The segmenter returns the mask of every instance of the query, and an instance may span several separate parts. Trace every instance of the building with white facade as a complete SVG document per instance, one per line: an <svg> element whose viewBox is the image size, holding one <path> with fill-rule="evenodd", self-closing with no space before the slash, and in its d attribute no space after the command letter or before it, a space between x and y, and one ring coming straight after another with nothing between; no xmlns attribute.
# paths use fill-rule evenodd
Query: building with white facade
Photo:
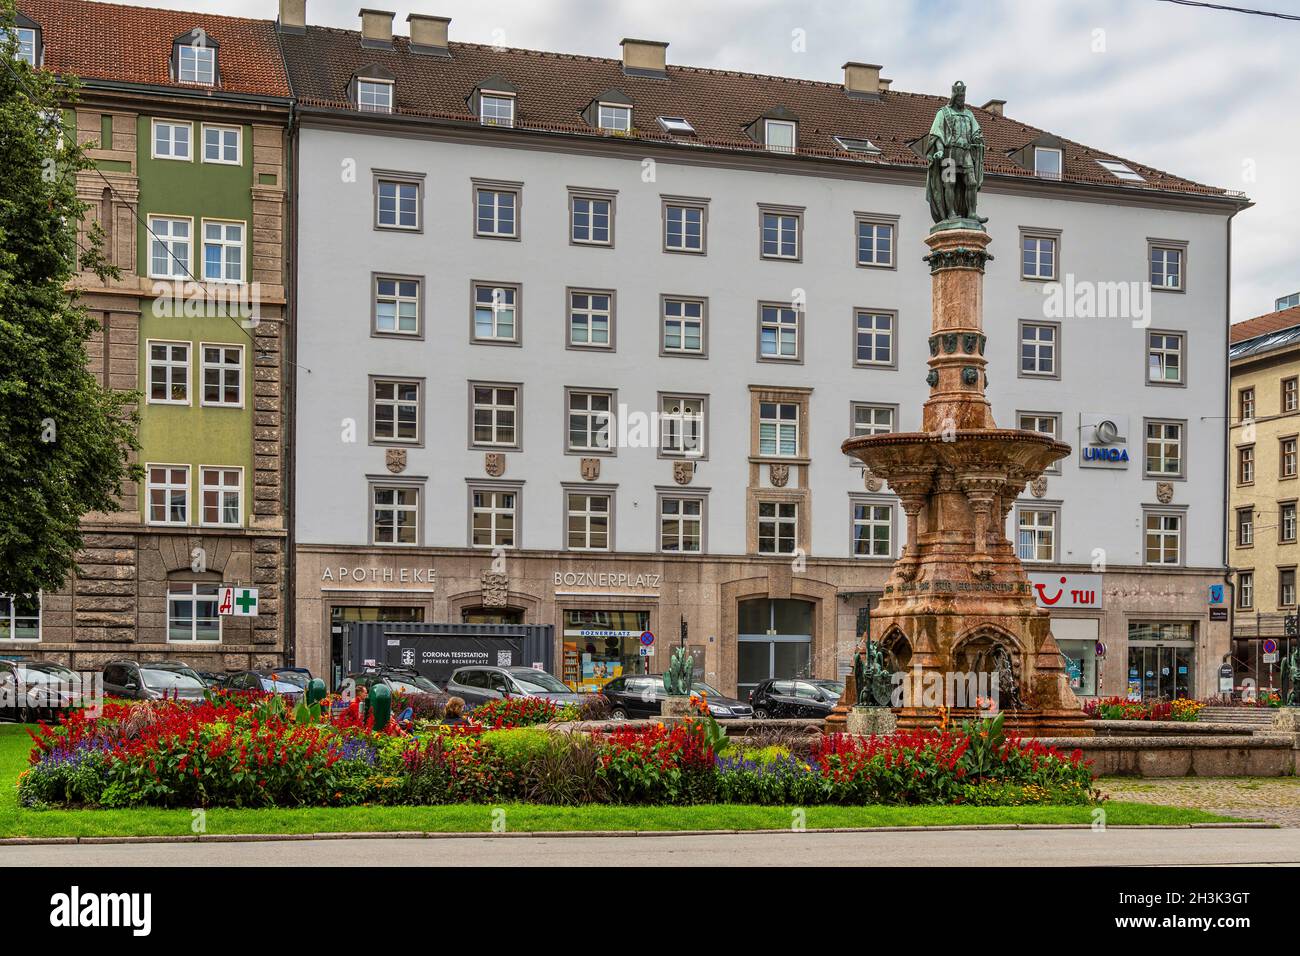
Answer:
<svg viewBox="0 0 1300 956"><path fill-rule="evenodd" d="M292 607L297 663L338 675L345 623L373 619L553 625L555 672L575 686L594 687L615 674L662 671L663 649L685 638L718 688L743 693L763 677L834 676L848 666L860 611L880 592L903 533L898 499L839 450L844 438L869 430L919 429L930 324L922 140L943 97L895 92L874 65L847 63L842 85L665 65L666 44L624 39L621 61L448 42L446 19L411 15L409 38L392 34L392 14L363 10L361 32L306 26L301 2L282 2L279 31L296 104L296 409ZM984 288L990 396L999 424L1051 431L1077 449L1019 502L1009 519L1083 695L1181 696L1212 693L1230 634L1211 607L1211 586L1223 584L1229 227L1245 199L1097 151L1010 119L995 99L976 112L988 144L981 208L994 242ZM657 634L658 656L639 651L643 631Z"/></svg>

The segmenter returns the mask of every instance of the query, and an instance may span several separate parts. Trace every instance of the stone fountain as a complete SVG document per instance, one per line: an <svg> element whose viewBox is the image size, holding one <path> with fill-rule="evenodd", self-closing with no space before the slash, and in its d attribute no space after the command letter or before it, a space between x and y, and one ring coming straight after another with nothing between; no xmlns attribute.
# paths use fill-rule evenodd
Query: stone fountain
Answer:
<svg viewBox="0 0 1300 956"><path fill-rule="evenodd" d="M1084 713L1070 687L1047 612L1036 606L1028 578L1005 529L1009 512L1026 485L1071 451L1070 446L1041 433L996 427L986 394L986 342L982 322L982 288L990 238L975 208L983 175L983 138L973 113L965 106L963 84L957 83L951 101L938 111L925 145L930 164L926 193L935 223L926 239L932 279L932 330L929 340L929 397L923 409L923 431L848 438L841 446L898 494L907 523L906 544L871 615L868 641L878 642L891 671L906 674L894 709L900 729L934 726L943 706L956 717L978 713L976 700L952 700L952 688L993 687L1008 729L1034 736L1087 735ZM843 701L827 721L832 727L843 722L857 692L851 680ZM936 685L945 696L935 700Z"/></svg>

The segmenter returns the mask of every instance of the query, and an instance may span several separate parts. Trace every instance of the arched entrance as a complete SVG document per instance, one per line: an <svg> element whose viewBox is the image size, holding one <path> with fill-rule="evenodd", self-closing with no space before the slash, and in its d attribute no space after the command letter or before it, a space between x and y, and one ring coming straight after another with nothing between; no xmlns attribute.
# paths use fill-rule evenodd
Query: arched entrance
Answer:
<svg viewBox="0 0 1300 956"><path fill-rule="evenodd" d="M796 599L755 598L739 601L738 608L737 696L743 700L764 679L808 678L812 676L812 648L815 602Z"/></svg>

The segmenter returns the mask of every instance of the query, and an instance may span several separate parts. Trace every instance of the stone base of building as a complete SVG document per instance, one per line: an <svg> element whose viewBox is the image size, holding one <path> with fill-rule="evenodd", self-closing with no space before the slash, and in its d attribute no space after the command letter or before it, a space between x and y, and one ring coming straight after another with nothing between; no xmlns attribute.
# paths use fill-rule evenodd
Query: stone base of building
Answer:
<svg viewBox="0 0 1300 956"><path fill-rule="evenodd" d="M887 707L854 706L848 712L844 728L847 733L863 736L881 736L893 733L897 728L897 719L892 709Z"/></svg>

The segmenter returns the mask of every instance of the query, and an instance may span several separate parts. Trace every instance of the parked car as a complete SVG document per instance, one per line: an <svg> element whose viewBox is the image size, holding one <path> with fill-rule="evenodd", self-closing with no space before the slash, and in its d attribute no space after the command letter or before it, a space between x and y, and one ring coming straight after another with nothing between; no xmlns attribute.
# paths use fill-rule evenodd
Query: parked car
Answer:
<svg viewBox="0 0 1300 956"><path fill-rule="evenodd" d="M197 672L180 662L140 662L126 659L109 662L103 669L103 687L105 695L135 700L151 700L166 697L192 700L203 699L207 685Z"/></svg>
<svg viewBox="0 0 1300 956"><path fill-rule="evenodd" d="M366 686L368 690L376 683L384 682L394 693L413 694L443 694L442 689L434 682L411 668L385 666L373 670L347 675L356 687Z"/></svg>
<svg viewBox="0 0 1300 956"><path fill-rule="evenodd" d="M582 702L586 695L575 692L556 677L545 671L524 667L466 666L453 671L445 689L446 694L461 698L471 707L493 700L513 696L546 698L560 705Z"/></svg>
<svg viewBox="0 0 1300 956"><path fill-rule="evenodd" d="M60 710L80 706L83 700L80 675L65 666L51 662L21 659L0 661L0 719L28 723L43 719L54 720Z"/></svg>
<svg viewBox="0 0 1300 956"><path fill-rule="evenodd" d="M661 715L662 698L666 695L662 675L630 675L615 678L603 686L602 692L611 702L611 719L629 719ZM727 696L704 682L695 682L692 686L692 695L703 695L707 701L711 714L716 718L748 718L753 716L753 711L749 704Z"/></svg>
<svg viewBox="0 0 1300 956"><path fill-rule="evenodd" d="M300 684L301 675L267 669L256 669L234 672L228 675L222 686L225 691L258 691L279 694L289 698L295 698L303 695L306 681Z"/></svg>
<svg viewBox="0 0 1300 956"><path fill-rule="evenodd" d="M838 702L843 692L843 685L836 682L820 682L807 679L768 679L759 683L750 695L754 716L759 719L774 718L825 718Z"/></svg>

